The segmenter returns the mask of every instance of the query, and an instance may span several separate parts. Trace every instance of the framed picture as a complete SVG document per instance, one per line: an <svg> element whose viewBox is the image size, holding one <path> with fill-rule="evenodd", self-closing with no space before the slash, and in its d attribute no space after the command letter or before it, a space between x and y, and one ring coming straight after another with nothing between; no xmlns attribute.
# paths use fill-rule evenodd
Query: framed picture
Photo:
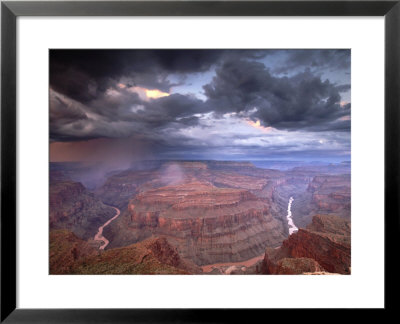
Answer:
<svg viewBox="0 0 400 324"><path fill-rule="evenodd" d="M392 309L395 301L391 297L398 281L393 269L398 225L399 106L400 8L398 1L151 1L36 2L4 1L1 7L2 34L1 95L1 322L52 322L235 322L238 315L263 316L268 309L319 308L361 308Z"/></svg>

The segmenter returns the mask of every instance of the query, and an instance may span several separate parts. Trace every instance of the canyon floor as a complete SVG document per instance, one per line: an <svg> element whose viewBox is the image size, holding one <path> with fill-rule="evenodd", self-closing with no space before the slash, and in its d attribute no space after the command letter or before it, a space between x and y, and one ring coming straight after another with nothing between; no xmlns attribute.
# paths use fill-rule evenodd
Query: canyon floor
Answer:
<svg viewBox="0 0 400 324"><path fill-rule="evenodd" d="M146 161L142 163L136 163L124 170L105 170L102 166L79 163L50 163L50 274L201 274L205 275L254 274L351 274L351 188L349 163L306 165L299 164L291 169L260 168L249 162L219 161Z"/></svg>

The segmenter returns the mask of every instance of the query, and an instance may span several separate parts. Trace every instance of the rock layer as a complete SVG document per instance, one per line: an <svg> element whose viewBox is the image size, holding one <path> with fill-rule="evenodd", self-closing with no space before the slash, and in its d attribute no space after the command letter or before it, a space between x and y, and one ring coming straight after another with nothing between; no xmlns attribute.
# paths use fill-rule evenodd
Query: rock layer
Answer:
<svg viewBox="0 0 400 324"><path fill-rule="evenodd" d="M270 274L302 274L306 272L319 272L325 270L320 266L318 262L311 258L306 258L300 257L302 258L285 258L281 259L277 262L275 267L273 268L273 272Z"/></svg>
<svg viewBox="0 0 400 324"><path fill-rule="evenodd" d="M91 255L96 255L99 251L89 243L79 238L73 233L67 230L51 230L49 239L50 243L49 256L49 260L50 264L49 269L49 274L67 274L72 273L77 261Z"/></svg>
<svg viewBox="0 0 400 324"><path fill-rule="evenodd" d="M351 258L351 242L350 238L351 226L349 222L340 217L328 215L315 215L312 223L305 229L301 229L296 233L292 234L289 238L285 240L279 249L267 249L265 255L262 266L261 272L269 274L282 274L282 264L286 258L306 258L314 260L320 267L314 266L315 271L325 271L333 273L350 274ZM304 271L305 272L314 272L309 270ZM291 260L292 263L297 261Z"/></svg>
<svg viewBox="0 0 400 324"><path fill-rule="evenodd" d="M309 185L308 190L312 195L312 208L317 212L339 215L345 218L350 218L351 202L351 198L350 175L331 175L329 176L320 176L314 177L313 181Z"/></svg>
<svg viewBox="0 0 400 324"><path fill-rule="evenodd" d="M284 232L282 224L271 216L268 204L246 190L226 188L218 188L208 183L202 182L193 182L150 190L138 195L129 203L128 208L124 215L111 226L114 244L124 245L128 241L132 242L139 241L151 235L166 235L172 244L176 246L181 255L192 260L199 265L220 262L232 262L246 260L259 255L268 246L277 246L284 240Z"/></svg>
<svg viewBox="0 0 400 324"><path fill-rule="evenodd" d="M85 239L91 238L95 235L97 228L113 216L115 212L113 208L103 204L100 200L91 193L79 182L67 181L55 181L50 183L50 193L49 197L50 205L50 229L67 229L73 232L79 237Z"/></svg>

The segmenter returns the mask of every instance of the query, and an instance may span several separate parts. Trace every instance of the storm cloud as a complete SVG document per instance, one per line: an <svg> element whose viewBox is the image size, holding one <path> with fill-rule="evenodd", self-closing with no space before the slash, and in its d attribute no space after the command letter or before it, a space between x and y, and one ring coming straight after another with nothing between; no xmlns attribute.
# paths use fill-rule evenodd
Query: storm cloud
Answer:
<svg viewBox="0 0 400 324"><path fill-rule="evenodd" d="M238 159L242 156L291 155L323 153L344 156L349 154L350 148L351 109L350 92L350 50L50 50L50 142L76 142L100 139L124 139L124 143L145 143L152 148L154 155L170 158L231 156Z"/></svg>
<svg viewBox="0 0 400 324"><path fill-rule="evenodd" d="M167 92L174 84L167 80L167 76L171 73L188 73L205 71L223 55L224 51L192 50L69 50L50 50L50 83L54 89L78 100L87 101L94 99L101 93L105 92L116 80L125 80L127 84L133 86L140 85L147 88L155 88Z"/></svg>
<svg viewBox="0 0 400 324"><path fill-rule="evenodd" d="M254 120L259 119L264 126L270 126L280 129L307 129L322 130L337 129L335 121L350 114L350 104L342 105L340 93L349 89L350 85L337 86L328 80L322 81L320 77L314 75L308 70L291 77L273 77L261 62L238 60L224 63L217 71L212 83L204 86L206 95L209 99L210 106L215 107L215 112L235 112L245 114ZM342 130L350 131L350 122L347 127L341 126Z"/></svg>
<svg viewBox="0 0 400 324"><path fill-rule="evenodd" d="M282 63L274 69L274 73L286 73L292 70L297 70L306 68L315 70L316 71L321 71L325 69L332 71L341 71L345 73L350 73L350 67L351 63L350 56L350 49L325 50L321 49L322 50L290 50L282 51L285 57Z"/></svg>

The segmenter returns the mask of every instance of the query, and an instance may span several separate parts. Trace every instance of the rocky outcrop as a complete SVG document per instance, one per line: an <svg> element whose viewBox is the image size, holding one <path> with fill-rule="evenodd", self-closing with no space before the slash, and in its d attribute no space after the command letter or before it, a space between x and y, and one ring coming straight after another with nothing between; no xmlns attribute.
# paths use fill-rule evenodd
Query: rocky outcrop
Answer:
<svg viewBox="0 0 400 324"><path fill-rule="evenodd" d="M307 272L319 272L325 270L320 266L318 262L313 259L309 258L305 258L301 257L302 258L285 258L278 260L275 266L270 270L272 270L271 274L301 274Z"/></svg>
<svg viewBox="0 0 400 324"><path fill-rule="evenodd" d="M151 238L142 242L121 248L107 250L101 251L92 246L93 242L89 243L80 239L71 232L64 230L55 230L50 233L50 274L192 274L201 273L201 269L189 261L182 259L174 247L170 245L166 238L160 237Z"/></svg>
<svg viewBox="0 0 400 324"><path fill-rule="evenodd" d="M304 187L300 186L295 187L287 186L282 186L277 188L278 195L287 197L287 193L292 192L294 197L293 208L293 217L295 224L299 227L305 227L311 223L314 215L319 214L339 216L349 220L351 215L351 179L349 174L342 174L340 175L322 175L314 176L307 182L303 182ZM273 201L279 203L278 198Z"/></svg>
<svg viewBox="0 0 400 324"><path fill-rule="evenodd" d="M70 181L54 181L50 183L49 208L50 229L67 229L73 232L80 238L87 239L94 236L99 226L100 226L115 214L114 209L103 204L94 194L89 192L81 183Z"/></svg>
<svg viewBox="0 0 400 324"><path fill-rule="evenodd" d="M177 249L172 246L165 237L157 237L146 240L142 243L144 247L150 250L152 254L158 261L162 263L176 268L181 269L193 274L200 273L202 272L201 269L189 260L184 259L178 254Z"/></svg>
<svg viewBox="0 0 400 324"><path fill-rule="evenodd" d="M108 178L104 185L99 188L96 193L102 200L104 202L122 209L126 207L130 199L136 195L140 190L143 185L148 182L157 177L157 175L152 171L125 171L116 174Z"/></svg>
<svg viewBox="0 0 400 324"><path fill-rule="evenodd" d="M245 189L263 198L267 197L260 191L270 183L268 170L264 170L256 168L250 163L238 162L214 161L168 161L160 164L158 168L151 170L128 170L114 174L108 178L102 186L96 190L96 194L107 204L115 206L122 210L126 208L130 200L140 193L167 186L195 182L208 183L221 188L232 188Z"/></svg>
<svg viewBox="0 0 400 324"><path fill-rule="evenodd" d="M265 178L256 177L245 175L220 171L221 172L214 172L212 176L211 180L213 184L219 187L232 188L237 188L249 190L262 190L266 186L269 181Z"/></svg>
<svg viewBox="0 0 400 324"><path fill-rule="evenodd" d="M248 191L244 190L227 188L218 188L208 183L200 182L193 182L150 190L138 195L129 203L128 208L122 216L109 226L109 231L105 234L111 236L112 246L121 246L142 240L152 235L162 235L168 237L169 242L177 247L179 254L199 265L221 262L230 262L246 260L261 254L267 246L278 246L284 239L283 224L272 217L267 204Z"/></svg>
<svg viewBox="0 0 400 324"><path fill-rule="evenodd" d="M351 196L350 175L331 175L329 176L316 176L309 185L307 190L312 194L312 207L315 212L340 215L346 218L350 218L351 202Z"/></svg>
<svg viewBox="0 0 400 324"><path fill-rule="evenodd" d="M307 260L309 266L316 271L325 271L333 273L350 274L351 258L351 242L350 238L351 226L349 222L340 217L324 215L315 215L312 222L306 229L300 229L298 232L291 235L283 243L279 249L267 249L265 255L262 266L261 272L268 274L282 274L285 270L281 267L288 262L287 258L306 258L314 260L317 263L313 265ZM315 272L310 270L305 269L303 262L290 260L292 269L298 266L301 272Z"/></svg>
<svg viewBox="0 0 400 324"><path fill-rule="evenodd" d="M138 194L149 190L166 186L187 183L199 179L207 181L211 176L205 163L197 162L168 161L160 164L158 168L151 170L128 170L114 174L108 178L104 185L99 188L96 193L104 202L122 209L126 208L130 200Z"/></svg>
<svg viewBox="0 0 400 324"><path fill-rule="evenodd" d="M79 238L73 233L67 230L51 230L49 240L50 245L49 252L49 274L67 274L72 273L74 268L79 260L91 255L95 255L98 253L98 249L90 244L90 243Z"/></svg>

